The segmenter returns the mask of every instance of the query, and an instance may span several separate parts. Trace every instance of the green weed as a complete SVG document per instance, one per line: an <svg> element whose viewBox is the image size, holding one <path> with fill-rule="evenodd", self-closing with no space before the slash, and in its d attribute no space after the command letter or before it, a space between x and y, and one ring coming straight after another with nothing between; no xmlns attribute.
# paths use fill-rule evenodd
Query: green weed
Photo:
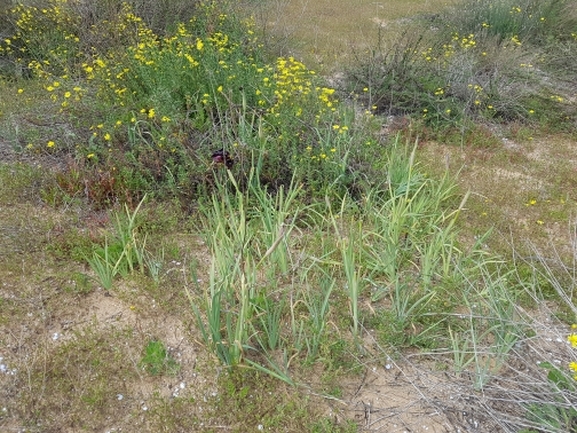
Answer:
<svg viewBox="0 0 577 433"><path fill-rule="evenodd" d="M143 357L140 362L140 366L150 374L154 376L164 374L174 375L178 371L180 367L173 357L168 353L164 344L159 340L151 340L145 345Z"/></svg>

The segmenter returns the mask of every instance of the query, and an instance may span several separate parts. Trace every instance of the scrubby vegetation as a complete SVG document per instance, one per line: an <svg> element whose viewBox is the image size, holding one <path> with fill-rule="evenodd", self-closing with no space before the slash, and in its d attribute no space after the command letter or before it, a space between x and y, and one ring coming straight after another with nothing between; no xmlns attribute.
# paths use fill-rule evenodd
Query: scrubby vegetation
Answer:
<svg viewBox="0 0 577 433"><path fill-rule="evenodd" d="M575 130L574 89L576 85L574 60L577 42L575 5L569 1L482 1L472 0L463 2L437 14L427 15L419 21L417 27L405 32L395 42L382 41L368 53L359 53L354 68L349 68L348 76L354 92L363 95L363 100L377 112L389 115L409 115L435 134L467 142L473 142L481 127L488 124L518 122L552 131Z"/></svg>
<svg viewBox="0 0 577 433"><path fill-rule="evenodd" d="M490 232L466 233L469 192L461 190L448 169L429 173L419 161L419 144L426 139L478 146L499 142L507 128L545 133L573 133L575 125L577 18L571 1L469 1L450 11L413 19L411 29L392 42L384 37L346 69L345 80L334 87L295 57L274 57L265 50L258 25L240 4L224 2L95 1L53 0L41 3L25 2L3 11L0 47L0 146L10 158L0 168L0 210L5 232L7 258L0 271L8 280L0 292L0 325L11 353L0 353L4 406L0 423L16 431L90 430L138 426L141 431L237 430L298 431L359 431L370 424L370 405L362 421L327 415L322 402L346 399L343 381L364 382L368 369L389 368L409 350L437 360L436 368L491 397L506 371L511 379L510 406L491 408L503 417L484 418L486 430L571 432L577 422L575 333L575 246L558 254L553 267L538 247L531 247L532 259L489 249ZM532 318L538 311L564 330L564 358L555 365L530 345L540 331ZM100 303L118 302L120 313L79 319L75 311L95 299ZM25 328L52 335L38 342ZM13 330L15 321L23 324L21 337ZM67 317L56 329L52 317ZM41 205L46 215L31 215ZM51 279L58 288L43 288Z"/></svg>

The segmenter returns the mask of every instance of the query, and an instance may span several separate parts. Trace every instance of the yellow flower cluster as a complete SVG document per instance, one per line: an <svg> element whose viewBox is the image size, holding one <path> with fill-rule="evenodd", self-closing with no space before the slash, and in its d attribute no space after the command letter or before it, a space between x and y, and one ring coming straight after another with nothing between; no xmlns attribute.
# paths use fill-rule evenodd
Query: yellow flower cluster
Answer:
<svg viewBox="0 0 577 433"><path fill-rule="evenodd" d="M473 104L477 107L481 107L485 108L489 110L493 110L495 108L490 104L488 103L489 99L488 95L485 93L484 89L481 85L477 84L471 84L472 83L468 84L468 89L472 90L472 96Z"/></svg>
<svg viewBox="0 0 577 433"><path fill-rule="evenodd" d="M474 34L469 34L469 35L461 37L459 40L459 44L461 48L466 49L472 48L476 46L476 43Z"/></svg>
<svg viewBox="0 0 577 433"><path fill-rule="evenodd" d="M263 81L266 87L273 87L274 99L275 101L268 111L276 116L280 116L280 112L288 109L290 113L298 117L302 114L304 109L303 104L317 105L315 119L320 120L325 114L334 112L336 110L335 105L338 101L334 97L335 89L325 87L315 86L313 82L316 75L314 71L307 69L305 65L292 57L286 58L277 58L276 67L276 71L273 76L274 82L271 83L270 77L264 77Z"/></svg>
<svg viewBox="0 0 577 433"><path fill-rule="evenodd" d="M577 381L577 362L574 362L574 361L569 363L569 369L572 373L573 374L573 378ZM568 337L569 342L573 348L577 348L577 334L573 333L571 333ZM573 324L571 327L573 330L577 330L577 324Z"/></svg>
<svg viewBox="0 0 577 433"><path fill-rule="evenodd" d="M573 348L577 348L577 334L570 334L568 337L568 341L569 341ZM571 326L575 329L577 328L577 326L575 325Z"/></svg>
<svg viewBox="0 0 577 433"><path fill-rule="evenodd" d="M429 47L420 53L427 62L436 62L442 59L446 60L453 57L459 50L467 50L475 48L477 44L474 34L469 34L464 36L459 34L458 32L453 32L451 36L451 40L449 43L443 44L441 52L437 53L432 47Z"/></svg>
<svg viewBox="0 0 577 433"><path fill-rule="evenodd" d="M68 0L49 0L45 7L27 6L19 4L10 10L15 22L16 32L11 36L0 41L0 54L14 55L16 61L21 63L23 58L39 58L38 53L42 54L43 59L35 61L30 65L23 64L23 66L29 66L33 71L38 70L39 66L56 71L60 74L66 74L70 72L70 64L80 57L79 48L80 39L75 30L78 26L79 18L71 13L69 8L65 7Z"/></svg>
<svg viewBox="0 0 577 433"><path fill-rule="evenodd" d="M273 129L292 118L303 118L332 126L331 136L336 139L347 135L349 129L334 115L338 102L334 89L318 85L315 73L293 57L279 58L272 64L265 63L251 44L256 40L250 22L245 23L249 42L239 43L232 33L227 35L226 15L218 15L218 21L207 35L198 29L195 17L188 23L178 24L173 33L164 37L155 34L127 3L123 3L121 11L114 19L101 21L97 27L81 29L80 35L88 34L91 41L107 41L113 36L116 50L102 45L91 47L80 44L78 36L69 31L80 26L67 3L74 0L47 0L45 9L17 5L19 33L0 42L3 49L15 49L16 41L28 49L28 37L40 36L40 29L57 28L62 40L55 41L49 57L28 55L29 67L36 76L45 80L44 88L51 100L69 113L82 107L74 104L92 97L92 102L108 109L90 128L90 142L83 151L85 158L98 160L98 146L110 150L118 140L126 140L126 134L137 137L141 127L160 148L177 133L177 124L184 117L200 126L234 107L247 107L256 110ZM327 160L338 151L335 143L325 143L309 159ZM43 142L42 150L63 148L58 141ZM38 27L41 18L52 24ZM60 65L59 58L75 60ZM286 137L295 136L291 131Z"/></svg>

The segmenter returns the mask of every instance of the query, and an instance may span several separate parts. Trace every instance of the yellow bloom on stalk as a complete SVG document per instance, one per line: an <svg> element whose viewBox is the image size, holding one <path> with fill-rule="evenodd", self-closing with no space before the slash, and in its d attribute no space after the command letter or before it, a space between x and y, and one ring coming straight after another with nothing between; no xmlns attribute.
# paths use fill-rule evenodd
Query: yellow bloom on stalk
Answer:
<svg viewBox="0 0 577 433"><path fill-rule="evenodd" d="M197 39L196 43L196 47L198 51L201 51L203 49L204 45L203 41L201 39Z"/></svg>
<svg viewBox="0 0 577 433"><path fill-rule="evenodd" d="M518 46L522 45L522 44L518 36L516 35L512 37L511 40L514 44Z"/></svg>
<svg viewBox="0 0 577 433"><path fill-rule="evenodd" d="M108 133L107 132L104 136L104 140L106 141L110 141L111 139L111 135Z"/></svg>
<svg viewBox="0 0 577 433"><path fill-rule="evenodd" d="M577 348L577 334L572 334L568 336L568 340L572 347Z"/></svg>
<svg viewBox="0 0 577 433"><path fill-rule="evenodd" d="M55 146L55 142L53 141L48 141L47 144L47 148L53 148Z"/></svg>
<svg viewBox="0 0 577 433"><path fill-rule="evenodd" d="M571 362L569 365L569 369L573 371L575 374L573 375L573 379L577 381L577 362Z"/></svg>
<svg viewBox="0 0 577 433"><path fill-rule="evenodd" d="M155 116L155 112L154 108L151 108L148 112L148 118L153 119Z"/></svg>

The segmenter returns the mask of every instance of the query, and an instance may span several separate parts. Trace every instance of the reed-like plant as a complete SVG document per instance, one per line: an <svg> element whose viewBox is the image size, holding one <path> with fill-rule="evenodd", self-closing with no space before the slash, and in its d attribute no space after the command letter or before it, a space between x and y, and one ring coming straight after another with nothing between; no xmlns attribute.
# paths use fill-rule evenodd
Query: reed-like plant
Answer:
<svg viewBox="0 0 577 433"><path fill-rule="evenodd" d="M91 256L86 256L86 260L98 277L101 283L105 289L109 290L112 286L114 278L119 274L123 276L134 272L136 264L140 272L144 272L145 268L146 244L146 236L142 239L139 238L137 223L136 219L139 211L146 198L146 194L132 213L126 204L124 210L124 215L117 213L115 216L115 232L111 244L106 238L104 247L99 247L93 252Z"/></svg>
<svg viewBox="0 0 577 433"><path fill-rule="evenodd" d="M270 293L270 289L279 286L273 279L288 272L291 261L287 238L296 226L295 222L301 210L293 204L301 189L294 184L285 192L282 186L274 196L259 184L258 162L250 171L244 187L240 186L230 171L221 179L217 177L217 188L209 202L201 207L203 218L203 231L211 252L211 264L208 286L198 307L191 292L188 293L205 341L213 350L222 363L230 367L245 362L289 381L269 351L284 350L281 346L281 319L286 301L282 298L273 301L271 297L277 295ZM250 357L251 353L266 361L265 365ZM267 277L268 283L262 280L263 272Z"/></svg>
<svg viewBox="0 0 577 433"><path fill-rule="evenodd" d="M308 323L305 329L306 331L305 343L307 350L308 357L311 361L315 360L319 353L319 349L323 340L327 323L327 317L330 307L330 299L335 283L334 279L324 275L320 280L314 290L311 286L304 285L302 292L302 300L308 312Z"/></svg>

